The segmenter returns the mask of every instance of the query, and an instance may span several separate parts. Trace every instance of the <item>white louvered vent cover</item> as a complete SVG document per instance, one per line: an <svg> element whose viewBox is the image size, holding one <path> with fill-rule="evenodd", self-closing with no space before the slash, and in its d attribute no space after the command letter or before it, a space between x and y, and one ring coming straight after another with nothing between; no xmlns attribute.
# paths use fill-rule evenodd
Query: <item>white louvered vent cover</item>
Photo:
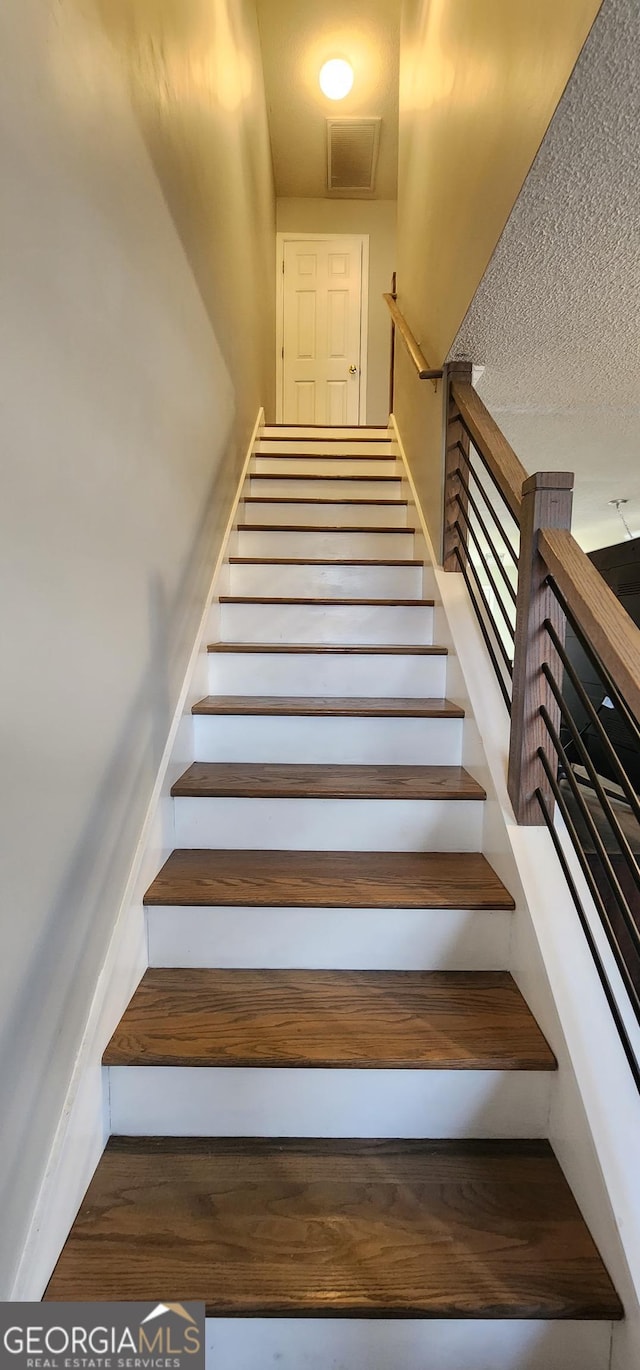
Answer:
<svg viewBox="0 0 640 1370"><path fill-rule="evenodd" d="M374 191L380 134L381 118L353 118L335 118L327 120L328 148L328 191Z"/></svg>

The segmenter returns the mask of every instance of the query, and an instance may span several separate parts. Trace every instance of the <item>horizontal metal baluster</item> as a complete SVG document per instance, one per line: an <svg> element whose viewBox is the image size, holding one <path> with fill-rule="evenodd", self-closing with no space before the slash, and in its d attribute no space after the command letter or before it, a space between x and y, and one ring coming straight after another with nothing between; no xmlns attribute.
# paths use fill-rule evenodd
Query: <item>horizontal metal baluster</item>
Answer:
<svg viewBox="0 0 640 1370"><path fill-rule="evenodd" d="M640 955L640 931L631 915L627 901L596 825L584 801L567 758L565 750L544 705L540 711L557 754L565 770L567 780L595 847L595 853L600 859L609 884L636 952Z"/></svg>
<svg viewBox="0 0 640 1370"><path fill-rule="evenodd" d="M482 563L494 593L503 618L512 639L515 634L515 627L513 623L509 618L495 580L490 569L477 535L460 500L457 500L459 508Z"/></svg>
<svg viewBox="0 0 640 1370"><path fill-rule="evenodd" d="M486 511L492 520L499 535L503 540L511 558L517 568L519 555L505 530L502 522L489 500L487 491L480 480L472 464L469 456L458 446L464 458L470 475L474 481L478 492L485 506ZM500 492L499 488L494 479L494 486L503 503L508 516L513 519L513 516Z"/></svg>
<svg viewBox="0 0 640 1370"><path fill-rule="evenodd" d="M627 703L604 664L600 660L585 636L580 626L552 576L549 576L549 583L555 596L567 619L606 688L606 693L613 701L628 727L638 748L640 748L640 724L629 708Z"/></svg>
<svg viewBox="0 0 640 1370"><path fill-rule="evenodd" d="M616 839L636 885L640 892L640 867L610 802L601 784L600 780L561 691L546 663L543 667L543 672L549 684L562 716L568 727L583 764L591 779L592 786L611 830Z"/></svg>
<svg viewBox="0 0 640 1370"><path fill-rule="evenodd" d="M493 665L496 676L506 705L509 712L511 711L511 701L508 688L503 676L488 630L478 607L465 563L457 547L455 553L469 593L475 612L477 620Z"/></svg>
<svg viewBox="0 0 640 1370"><path fill-rule="evenodd" d="M517 525L517 520L515 516L512 512L496 478L486 460L482 452L476 445L470 429L461 415L457 415L462 427L467 434L474 451L478 456L491 481L497 492L500 499L504 504L510 516Z"/></svg>
<svg viewBox="0 0 640 1370"><path fill-rule="evenodd" d="M473 574L474 579L487 616L495 634L497 646L502 656L507 670L510 676L512 675L513 667L506 648L498 631L495 620L486 596L476 568L469 556L469 548L459 523L456 521L455 526L458 530L459 536L467 554L468 566Z"/></svg>
<svg viewBox="0 0 640 1370"><path fill-rule="evenodd" d="M508 592L515 606L517 602L516 591L510 580L481 513L462 471L458 468L457 474L469 504L473 510L482 531L501 574ZM500 534L504 538L500 526L494 518Z"/></svg>
<svg viewBox="0 0 640 1370"><path fill-rule="evenodd" d="M636 1086L640 1091L640 1067L623 1018L621 1014L611 985L602 962L599 950L583 906L564 850L542 792L537 789L536 794L539 803L574 904L584 934ZM558 787L555 797L582 868L605 929L612 953L625 982L625 987L629 990L626 979L626 965L614 932L596 886L594 888L588 863L580 859L579 840L569 816L563 812L564 797ZM556 781L549 775L550 785L554 788ZM640 1019L640 1003L634 1007ZM632 981L631 999L635 994L635 986Z"/></svg>
<svg viewBox="0 0 640 1370"><path fill-rule="evenodd" d="M626 773L613 744L607 734L603 724L576 671L550 620L545 620L545 627L580 701L597 733L604 750L618 777L619 782L638 821L640 824L640 801ZM603 689L608 693L609 681L603 680ZM591 656L592 663L600 675L597 661Z"/></svg>

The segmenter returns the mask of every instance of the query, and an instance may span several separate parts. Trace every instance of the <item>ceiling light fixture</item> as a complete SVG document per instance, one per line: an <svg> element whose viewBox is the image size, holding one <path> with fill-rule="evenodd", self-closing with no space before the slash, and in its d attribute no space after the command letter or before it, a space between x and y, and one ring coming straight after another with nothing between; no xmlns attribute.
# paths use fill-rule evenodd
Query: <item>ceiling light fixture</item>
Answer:
<svg viewBox="0 0 640 1370"><path fill-rule="evenodd" d="M331 100L340 100L346 97L353 87L354 75L353 69L349 62L340 58L333 58L324 63L319 74L319 84L324 95Z"/></svg>
<svg viewBox="0 0 640 1370"><path fill-rule="evenodd" d="M625 529L625 535L628 540L633 540L634 536L623 512L623 507L628 504L627 498L619 498L608 501L609 505L614 507Z"/></svg>

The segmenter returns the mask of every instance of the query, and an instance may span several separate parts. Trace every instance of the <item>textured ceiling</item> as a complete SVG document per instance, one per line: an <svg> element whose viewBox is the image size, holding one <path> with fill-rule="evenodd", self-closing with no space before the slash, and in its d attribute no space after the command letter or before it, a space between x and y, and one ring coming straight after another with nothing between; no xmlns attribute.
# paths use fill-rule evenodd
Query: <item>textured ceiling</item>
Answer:
<svg viewBox="0 0 640 1370"><path fill-rule="evenodd" d="M640 0L606 0L451 352L487 367L478 388L528 469L573 469L576 473L574 533L587 549L620 541L625 530L608 500L627 497L626 515L634 533L640 530Z"/></svg>
<svg viewBox="0 0 640 1370"><path fill-rule="evenodd" d="M326 169L326 118L330 116L382 116L382 125L377 182L374 198L395 199L397 185L399 58L401 0L293 0L257 0L277 195L285 197L321 197L327 194ZM321 94L317 76L323 63L332 56L347 57L355 71L353 91L342 101L331 101Z"/></svg>

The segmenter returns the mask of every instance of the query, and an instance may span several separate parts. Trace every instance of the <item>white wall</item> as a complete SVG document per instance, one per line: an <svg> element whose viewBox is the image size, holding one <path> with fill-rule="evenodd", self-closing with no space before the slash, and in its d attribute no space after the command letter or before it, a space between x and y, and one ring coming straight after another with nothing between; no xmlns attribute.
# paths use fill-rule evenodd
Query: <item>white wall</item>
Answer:
<svg viewBox="0 0 640 1370"><path fill-rule="evenodd" d="M369 326L366 421L370 424L386 424L388 419L389 365L390 361L390 318L382 294L391 290L391 280L396 264L396 200L359 201L306 198L277 198L277 228L278 232L368 234L370 245L369 296Z"/></svg>
<svg viewBox="0 0 640 1370"><path fill-rule="evenodd" d="M1 832L3 917L0 963L0 1112L3 1136L0 1181L0 1296L7 1297L154 781L253 421L273 372L271 340L274 289L275 215L255 17L251 1L211 0L206 16L166 0L154 33L124 0L104 5L114 47L88 0L5 0L0 9L0 174L3 236L0 289L0 594L2 598ZM164 181L161 189L131 103L131 80L139 117ZM209 62L203 39L224 44L224 63ZM221 255L226 258L226 277L216 292L213 280ZM179 180L171 176L179 151L187 160ZM252 256L247 251L248 225L257 242ZM219 175L213 195L210 154Z"/></svg>

